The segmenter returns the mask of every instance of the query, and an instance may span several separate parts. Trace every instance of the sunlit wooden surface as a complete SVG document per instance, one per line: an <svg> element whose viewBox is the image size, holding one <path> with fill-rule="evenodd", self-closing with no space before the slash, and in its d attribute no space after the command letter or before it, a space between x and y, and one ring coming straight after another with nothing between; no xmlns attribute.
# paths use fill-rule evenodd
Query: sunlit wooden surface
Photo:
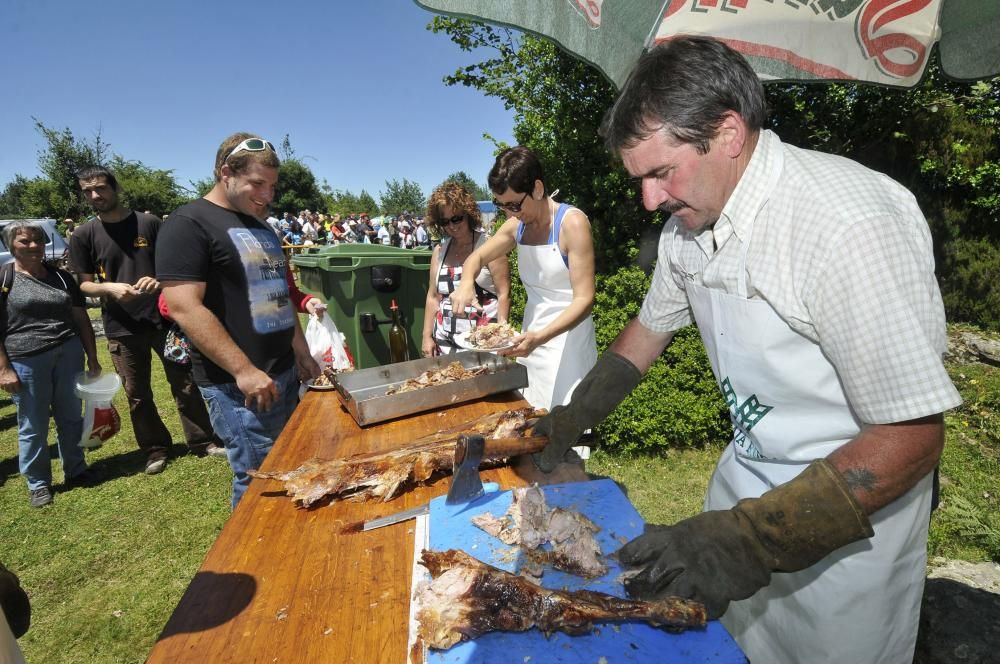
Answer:
<svg viewBox="0 0 1000 664"><path fill-rule="evenodd" d="M337 502L307 510L296 507L277 482L254 480L238 507L224 527L150 653L149 662L405 662L414 539L413 520L372 531L344 533L352 524L417 506L447 492L451 478L445 477L428 486L415 488L387 503ZM331 458L404 446L409 440L494 412L528 405L513 393L359 429L333 392L309 392L267 458L262 470L290 470L311 457ZM587 479L581 468L567 465L548 476L541 475L529 459L522 459L516 467L483 471L482 476L507 488L532 482L549 483Z"/></svg>

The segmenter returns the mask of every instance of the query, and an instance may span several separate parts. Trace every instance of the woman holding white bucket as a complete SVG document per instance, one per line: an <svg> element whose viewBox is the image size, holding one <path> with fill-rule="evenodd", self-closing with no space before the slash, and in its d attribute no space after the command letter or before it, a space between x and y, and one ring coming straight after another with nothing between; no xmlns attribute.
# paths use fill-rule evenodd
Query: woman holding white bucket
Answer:
<svg viewBox="0 0 1000 664"><path fill-rule="evenodd" d="M47 437L50 408L57 425L57 448L62 461L66 486L82 484L90 480L80 443L82 432L81 402L74 392L76 375L83 370L84 354L91 376L100 373L94 336L83 297L75 280L68 272L46 265L43 260L48 239L44 230L35 222L18 220L3 228L4 240L15 261L0 268L0 387L9 393L17 408L19 440L19 469L28 482L31 507L41 507L52 502L52 476Z"/></svg>

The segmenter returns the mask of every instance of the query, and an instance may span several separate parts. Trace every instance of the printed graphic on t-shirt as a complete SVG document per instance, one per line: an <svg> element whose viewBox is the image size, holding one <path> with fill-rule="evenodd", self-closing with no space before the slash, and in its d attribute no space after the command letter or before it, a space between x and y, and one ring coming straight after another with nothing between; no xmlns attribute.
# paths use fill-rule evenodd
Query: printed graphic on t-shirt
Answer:
<svg viewBox="0 0 1000 664"><path fill-rule="evenodd" d="M231 228L228 233L238 252L246 273L249 307L255 333L268 334L287 329L294 325L294 317L285 276L285 258L274 234L263 229Z"/></svg>

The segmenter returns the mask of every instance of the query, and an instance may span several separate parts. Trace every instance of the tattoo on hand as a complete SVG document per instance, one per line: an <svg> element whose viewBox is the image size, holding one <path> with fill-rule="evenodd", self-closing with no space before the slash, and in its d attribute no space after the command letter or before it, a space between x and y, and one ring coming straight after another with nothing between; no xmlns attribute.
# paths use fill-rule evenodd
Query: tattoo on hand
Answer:
<svg viewBox="0 0 1000 664"><path fill-rule="evenodd" d="M853 489L861 489L868 492L874 492L877 481L875 474L870 470L866 468L859 468L845 471L843 475L849 487Z"/></svg>

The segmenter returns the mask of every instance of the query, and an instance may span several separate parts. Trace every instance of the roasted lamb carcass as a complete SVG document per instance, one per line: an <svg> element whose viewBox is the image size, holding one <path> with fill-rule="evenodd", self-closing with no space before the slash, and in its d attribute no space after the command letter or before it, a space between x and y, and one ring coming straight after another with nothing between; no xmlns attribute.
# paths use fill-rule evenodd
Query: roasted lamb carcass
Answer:
<svg viewBox="0 0 1000 664"><path fill-rule="evenodd" d="M429 571L434 581L418 590L414 599L418 604L419 635L427 646L436 649L448 649L463 640L473 639L492 631L526 631L534 626L546 634L561 631L573 635L587 634L596 623L642 621L674 631L705 627L706 611L703 605L695 601L672 597L652 602L624 599L593 591L562 591L546 589L520 577L488 565L457 549L440 552L423 550L422 563Z"/></svg>
<svg viewBox="0 0 1000 664"><path fill-rule="evenodd" d="M405 485L423 483L439 472L452 472L457 438L462 433L477 433L487 438L507 438L526 437L535 419L548 411L524 408L491 415L415 440L405 448L384 452L367 453L336 460L310 459L294 470L268 472L248 471L252 477L284 482L285 492L305 508L327 496L337 499L359 500L378 499L387 501L399 494ZM503 461L486 462L495 465Z"/></svg>

